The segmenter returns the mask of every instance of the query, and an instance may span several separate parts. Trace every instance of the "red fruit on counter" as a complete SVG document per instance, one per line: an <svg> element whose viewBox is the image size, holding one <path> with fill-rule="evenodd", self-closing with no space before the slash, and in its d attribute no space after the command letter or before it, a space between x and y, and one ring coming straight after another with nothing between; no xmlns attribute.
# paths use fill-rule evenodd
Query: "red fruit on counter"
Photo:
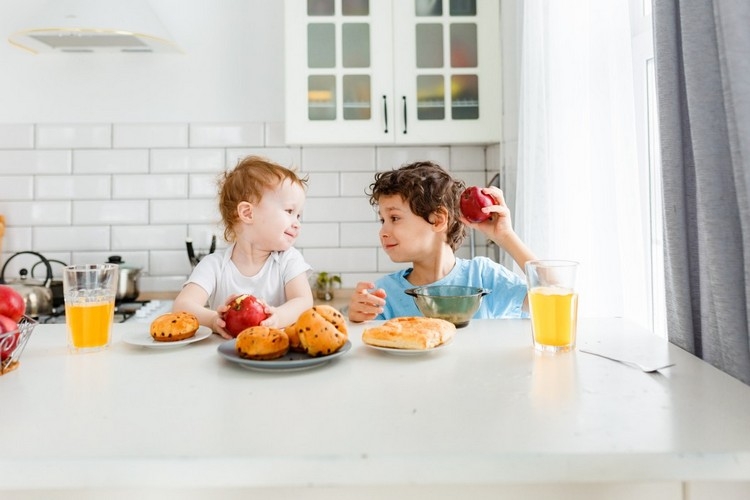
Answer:
<svg viewBox="0 0 750 500"><path fill-rule="evenodd" d="M473 186L465 189L460 198L460 209L464 217L471 222L482 222L490 218L490 214L484 213L481 208L493 205L497 202L489 195L482 192L480 187Z"/></svg>
<svg viewBox="0 0 750 500"><path fill-rule="evenodd" d="M25 313L25 303L22 295L13 288L7 285L0 285L0 315L7 317L16 322L20 321Z"/></svg>
<svg viewBox="0 0 750 500"><path fill-rule="evenodd" d="M231 302L228 309L224 314L223 318L226 324L226 331L234 337L247 328L260 325L260 323L268 317L264 310L264 305L260 302L252 295L247 294L239 296Z"/></svg>
<svg viewBox="0 0 750 500"><path fill-rule="evenodd" d="M0 315L0 334L16 331L16 333L0 337L0 361L4 361L9 358L17 346L20 336L20 332L18 332L18 326L16 322L6 316Z"/></svg>

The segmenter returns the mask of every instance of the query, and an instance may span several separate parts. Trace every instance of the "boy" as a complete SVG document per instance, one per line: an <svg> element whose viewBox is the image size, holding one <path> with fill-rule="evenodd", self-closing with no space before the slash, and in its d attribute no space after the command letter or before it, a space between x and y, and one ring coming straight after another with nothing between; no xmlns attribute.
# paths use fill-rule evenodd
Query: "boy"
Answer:
<svg viewBox="0 0 750 500"><path fill-rule="evenodd" d="M298 251L292 246L299 234L301 213L305 198L306 180L299 178L295 172L259 157L250 156L244 159L231 171L224 173L220 181L219 207L225 229L223 238L232 244L224 251L207 255L198 263L174 303L173 310L190 312L196 315L201 325L207 326L225 338L229 338L222 315L227 309L227 303L239 294L251 293L265 303L268 318L262 322L262 326L282 328L295 322L301 313L313 306L312 292L308 279L309 266Z"/></svg>
<svg viewBox="0 0 750 500"><path fill-rule="evenodd" d="M410 262L412 267L384 276L375 283L359 282L349 304L348 317L353 322L407 316L422 316L412 298L403 291L416 286L437 285L464 285L492 289L491 293L484 298L474 318L521 317L527 309L527 287L523 279L503 266L485 257L476 257L470 260L457 258L454 253L460 246L466 234L465 225L479 230L510 254L522 270L526 261L535 259L533 254L513 231L510 214L501 190L494 187L482 189L496 200L496 204L482 209L492 216L482 223L470 223L461 216L459 205L460 195L465 187L463 182L455 180L442 168L431 162L416 162L388 172L379 172L370 186L370 204L377 207L382 225L379 235L383 249L394 262Z"/></svg>

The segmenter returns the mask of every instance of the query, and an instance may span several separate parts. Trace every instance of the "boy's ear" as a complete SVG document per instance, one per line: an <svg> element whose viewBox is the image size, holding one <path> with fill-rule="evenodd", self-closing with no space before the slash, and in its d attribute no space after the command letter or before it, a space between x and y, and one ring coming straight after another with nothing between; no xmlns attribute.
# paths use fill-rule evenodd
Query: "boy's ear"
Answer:
<svg viewBox="0 0 750 500"><path fill-rule="evenodd" d="M440 232L447 231L448 223L449 218L447 209L445 207L441 207L431 214L429 218L435 232Z"/></svg>
<svg viewBox="0 0 750 500"><path fill-rule="evenodd" d="M246 201L241 201L237 207L237 211L240 221L245 222L243 223L248 223L252 222L253 216L253 205Z"/></svg>

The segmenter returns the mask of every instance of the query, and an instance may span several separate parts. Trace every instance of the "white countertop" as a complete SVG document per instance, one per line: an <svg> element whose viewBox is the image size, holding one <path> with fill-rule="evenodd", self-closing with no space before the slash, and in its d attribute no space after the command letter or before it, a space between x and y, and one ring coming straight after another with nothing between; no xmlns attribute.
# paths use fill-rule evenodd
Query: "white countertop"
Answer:
<svg viewBox="0 0 750 500"><path fill-rule="evenodd" d="M135 323L116 325L112 346L105 352L77 355L67 353L65 325L39 325L33 333L17 370L0 377L0 412L3 424L0 460L0 490L87 488L91 487L156 488L266 487L332 485L496 484L518 482L557 482L707 480L750 481L750 387L631 324L618 319L582 319L579 326L579 346L628 345L671 359L677 366L652 374L581 352L542 356L532 350L528 320L476 320L458 332L453 342L437 352L416 357L395 356L370 349L360 342L363 325L350 325L351 351L327 364L307 371L276 373L252 371L225 360L217 353L218 335L184 347L158 350L132 346L121 341L125 332L148 327Z"/></svg>

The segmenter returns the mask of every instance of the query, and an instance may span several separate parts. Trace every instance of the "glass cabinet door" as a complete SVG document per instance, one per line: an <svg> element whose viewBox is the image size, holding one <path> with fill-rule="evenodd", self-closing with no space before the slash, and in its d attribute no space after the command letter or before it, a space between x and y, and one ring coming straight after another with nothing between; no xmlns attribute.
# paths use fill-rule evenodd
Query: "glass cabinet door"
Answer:
<svg viewBox="0 0 750 500"><path fill-rule="evenodd" d="M387 103L382 95L392 98L392 64L390 24L391 16L390 2L378 0L299 0L287 2L287 15L286 30L296 30L305 40L290 41L291 37L287 35L287 79L304 80L303 86L287 84L287 120L310 122L311 135L336 139L338 130L347 136L362 136L361 142L370 142L379 135L385 135L382 141L392 140L392 132L388 130ZM299 11L304 2L302 15L288 12L291 4ZM297 60L290 64L290 52L298 54ZM384 28L388 30L386 43L382 41ZM349 137L347 141L357 140ZM302 49L294 45L303 45Z"/></svg>
<svg viewBox="0 0 750 500"><path fill-rule="evenodd" d="M397 133L405 142L408 135L416 142L437 142L454 140L458 124L460 129L476 135L477 141L499 142L501 85L498 69L500 65L499 9L497 1L469 0L403 0L395 3L395 17L411 24L411 29L400 29L395 32L395 46L404 49L396 51L396 87L402 106L397 113Z"/></svg>

